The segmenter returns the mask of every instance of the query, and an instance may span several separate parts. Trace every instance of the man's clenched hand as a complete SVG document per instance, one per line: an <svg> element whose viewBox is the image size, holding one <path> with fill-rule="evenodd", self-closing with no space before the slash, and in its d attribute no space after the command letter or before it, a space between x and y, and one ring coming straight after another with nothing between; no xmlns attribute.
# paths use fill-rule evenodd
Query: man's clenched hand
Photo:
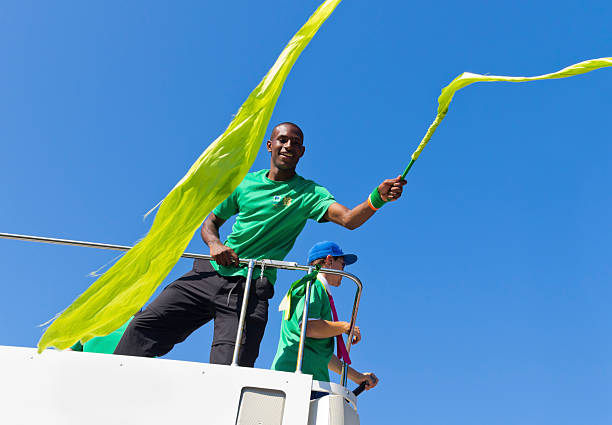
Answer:
<svg viewBox="0 0 612 425"><path fill-rule="evenodd" d="M237 254L230 248L223 244L218 243L214 244L211 244L210 250L210 254L215 262L216 261L219 265L228 266L234 265L234 266L238 267L239 263L239 259Z"/></svg>
<svg viewBox="0 0 612 425"><path fill-rule="evenodd" d="M378 191L382 199L387 202L394 201L400 198L402 194L403 187L406 183L406 180L401 179L401 175L393 179L387 179L382 182L378 187Z"/></svg>

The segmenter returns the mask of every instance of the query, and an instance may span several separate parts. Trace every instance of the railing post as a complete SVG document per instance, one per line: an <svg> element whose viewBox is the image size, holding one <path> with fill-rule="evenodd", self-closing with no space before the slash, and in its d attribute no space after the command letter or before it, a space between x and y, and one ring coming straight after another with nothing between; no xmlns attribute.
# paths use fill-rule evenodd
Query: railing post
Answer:
<svg viewBox="0 0 612 425"><path fill-rule="evenodd" d="M302 322L300 338L297 360L296 369L296 373L302 373L303 354L306 335L309 309L309 304L311 285L312 280L310 278L306 284L305 294L304 299L304 306L302 318ZM310 274L313 268L314 267L310 266L307 273Z"/></svg>
<svg viewBox="0 0 612 425"><path fill-rule="evenodd" d="M355 277L350 278L355 282L357 286L351 318L350 327L346 344L347 353L350 353L351 346L352 346L351 342L353 337L355 326L356 319L361 296L362 291L363 287L361 282ZM346 387L347 383L347 370L348 366L343 359L342 363L341 376L340 382L342 386Z"/></svg>
<svg viewBox="0 0 612 425"><path fill-rule="evenodd" d="M238 359L242 340L244 325L247 309L250 289L255 260L251 259L248 264L248 271L245 285L242 305L238 327L232 361L231 366L238 366Z"/></svg>

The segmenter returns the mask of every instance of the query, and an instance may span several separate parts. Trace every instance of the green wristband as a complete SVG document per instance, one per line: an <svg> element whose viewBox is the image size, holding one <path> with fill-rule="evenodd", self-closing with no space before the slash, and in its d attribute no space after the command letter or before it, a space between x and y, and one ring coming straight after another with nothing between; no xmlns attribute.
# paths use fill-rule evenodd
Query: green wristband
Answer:
<svg viewBox="0 0 612 425"><path fill-rule="evenodd" d="M375 187L373 191L371 193L369 197L369 201L372 207L377 210L386 204L386 201L383 200L378 191L378 187Z"/></svg>

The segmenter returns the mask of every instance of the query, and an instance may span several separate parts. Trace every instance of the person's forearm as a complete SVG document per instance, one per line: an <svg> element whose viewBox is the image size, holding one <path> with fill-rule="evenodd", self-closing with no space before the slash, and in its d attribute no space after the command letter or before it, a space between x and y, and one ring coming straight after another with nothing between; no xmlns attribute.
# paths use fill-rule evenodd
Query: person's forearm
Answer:
<svg viewBox="0 0 612 425"><path fill-rule="evenodd" d="M362 382L366 380L365 376L359 372L347 365L347 377L352 381L357 384L361 384ZM332 356L328 364L328 369L338 374L341 374L342 368L342 363L336 355L332 355Z"/></svg>
<svg viewBox="0 0 612 425"><path fill-rule="evenodd" d="M354 230L364 224L368 219L374 215L375 211L370 208L367 201L366 201L350 209L338 203L333 204L328 210L326 218L331 221L336 223L350 230Z"/></svg>
<svg viewBox="0 0 612 425"><path fill-rule="evenodd" d="M201 228L201 236L206 245L210 248L214 245L218 244L222 244L219 233L219 228L221 224L218 223L219 219L211 214L211 216L207 217L203 224Z"/></svg>
<svg viewBox="0 0 612 425"><path fill-rule="evenodd" d="M385 180L373 190L365 201L350 209L336 202L330 205L324 216L325 219L331 221L351 230L358 228L368 220L379 209L386 203L400 199L402 192L402 187L407 183L399 177Z"/></svg>
<svg viewBox="0 0 612 425"><path fill-rule="evenodd" d="M324 320L320 319L310 320L309 319L306 334L307 337L320 339L333 337L339 335L341 335L347 332L350 325L346 322L337 322Z"/></svg>
<svg viewBox="0 0 612 425"><path fill-rule="evenodd" d="M203 240L208 246L210 250L210 254L214 261L221 265L226 266L232 265L236 267L239 265L239 260L238 256L231 248L224 245L221 241L219 235L219 229L226 220L217 217L214 213L211 213L204 222L201 228L201 236Z"/></svg>
<svg viewBox="0 0 612 425"><path fill-rule="evenodd" d="M345 218L345 223L342 225L349 230L353 230L359 227L366 222L369 218L373 216L375 212L371 209L366 201L347 211Z"/></svg>

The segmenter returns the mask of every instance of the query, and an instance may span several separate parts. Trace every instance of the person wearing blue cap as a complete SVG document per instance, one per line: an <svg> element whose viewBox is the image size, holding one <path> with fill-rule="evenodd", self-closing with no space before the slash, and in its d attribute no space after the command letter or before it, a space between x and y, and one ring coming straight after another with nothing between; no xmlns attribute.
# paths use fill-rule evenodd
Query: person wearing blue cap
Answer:
<svg viewBox="0 0 612 425"><path fill-rule="evenodd" d="M338 287L341 283L342 276L320 272L311 286L308 319L302 364L302 373L312 374L314 380L330 382L329 369L340 374L342 365L340 359L344 360L349 366L351 362L341 337L350 331L350 323L338 320L334 303L330 291L331 287ZM308 275L292 284L279 309L284 312L277 352L272 364L272 370L295 372L303 317L306 282L312 278ZM323 268L341 270L357 261L357 256L353 254L345 254L336 242L324 241L314 245L308 253L308 265L319 265ZM347 367L348 378L358 384L365 382L368 390L377 385L378 379L374 373L361 373L352 368ZM361 330L356 325L352 343L355 344L361 340ZM338 346L338 354L334 355L334 345Z"/></svg>

